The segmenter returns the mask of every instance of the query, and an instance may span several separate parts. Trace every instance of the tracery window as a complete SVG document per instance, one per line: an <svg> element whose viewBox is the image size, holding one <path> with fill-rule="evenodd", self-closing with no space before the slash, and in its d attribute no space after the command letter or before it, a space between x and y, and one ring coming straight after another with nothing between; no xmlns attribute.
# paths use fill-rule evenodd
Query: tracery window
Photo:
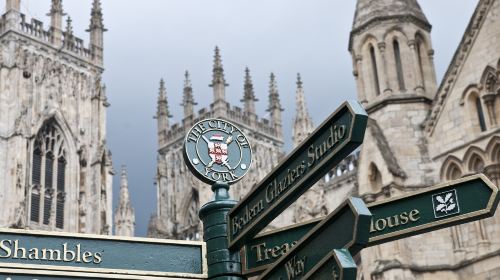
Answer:
<svg viewBox="0 0 500 280"><path fill-rule="evenodd" d="M56 126L53 119L44 125L40 130L35 139L32 157L31 184L30 220L32 224L48 227L64 228L65 193L66 173L66 154L64 138L61 132Z"/></svg>

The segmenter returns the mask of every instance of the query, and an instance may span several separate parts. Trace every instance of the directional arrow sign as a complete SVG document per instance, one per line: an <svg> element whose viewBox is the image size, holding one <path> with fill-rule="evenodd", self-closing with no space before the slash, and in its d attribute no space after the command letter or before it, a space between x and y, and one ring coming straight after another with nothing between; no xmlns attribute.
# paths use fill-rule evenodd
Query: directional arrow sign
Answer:
<svg viewBox="0 0 500 280"><path fill-rule="evenodd" d="M479 174L431 187L424 190L400 197L370 204L369 208L373 215L370 227L370 234L369 247L374 245L447 227L493 216L499 202L498 188L483 174Z"/></svg>
<svg viewBox="0 0 500 280"><path fill-rule="evenodd" d="M89 279L165 279L192 278L202 279L207 277L206 253L205 242L200 242L137 238L130 238L50 232L17 230L13 229L1 229L0 234L0 275L14 275L9 277L13 280L24 279L34 276L30 279Z"/></svg>
<svg viewBox="0 0 500 280"><path fill-rule="evenodd" d="M299 146L284 160L232 209L228 215L228 233L229 249L237 250L252 238L323 176L361 144L363 139L367 121L367 115L359 103L353 101L344 103L331 115Z"/></svg>
<svg viewBox="0 0 500 280"><path fill-rule="evenodd" d="M306 275L322 258L329 254L335 249L343 248L349 250L351 254L355 254L365 246L368 239L368 231L371 218L371 214L362 200L358 198L350 198L329 215L320 223L315 227L297 244L286 254L279 259L276 263L262 274L259 279L299 279Z"/></svg>
<svg viewBox="0 0 500 280"><path fill-rule="evenodd" d="M368 205L369 209L373 216L370 226L370 237L367 247L402 238L458 224L493 216L499 202L500 196L497 188L482 173L431 187L418 192ZM265 270L281 256L285 253L323 219L316 219L309 222L259 235L243 247L242 254L243 273L247 275L255 275Z"/></svg>
<svg viewBox="0 0 500 280"><path fill-rule="evenodd" d="M357 267L355 262L348 250L344 249L335 249L332 254L326 257L317 265L318 269L310 272L304 277L304 280L312 279L317 280L356 280L357 274Z"/></svg>

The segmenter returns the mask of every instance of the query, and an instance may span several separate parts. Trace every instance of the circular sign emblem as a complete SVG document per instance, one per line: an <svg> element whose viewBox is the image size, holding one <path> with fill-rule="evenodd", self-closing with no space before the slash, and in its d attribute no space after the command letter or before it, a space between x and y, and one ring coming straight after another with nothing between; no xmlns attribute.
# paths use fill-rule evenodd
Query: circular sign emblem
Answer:
<svg viewBox="0 0 500 280"><path fill-rule="evenodd" d="M189 168L195 176L204 182L209 184L213 184L218 181L230 184L239 181L247 173L251 163L251 157L252 153L248 140L241 130L231 123L227 121L219 119L206 119L195 124L188 133L184 141L184 159Z"/></svg>

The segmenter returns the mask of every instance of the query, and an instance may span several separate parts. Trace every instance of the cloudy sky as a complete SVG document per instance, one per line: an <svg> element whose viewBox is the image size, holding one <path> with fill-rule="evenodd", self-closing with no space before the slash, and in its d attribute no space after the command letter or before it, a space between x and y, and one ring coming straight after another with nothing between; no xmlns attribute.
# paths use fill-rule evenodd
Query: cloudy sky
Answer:
<svg viewBox="0 0 500 280"><path fill-rule="evenodd" d="M295 109L295 80L297 71L302 74L309 110L314 121L317 125L344 100L356 98L351 59L347 47L356 1L352 0L110 0L103 0L105 24L109 30L105 35L105 81L110 102L107 121L109 145L112 151L115 170L119 171L120 165L127 165L132 202L136 211L136 235L145 236L150 215L155 212L156 202L154 180L157 147L155 113L159 78L165 78L173 123L182 119L181 101L182 97L183 74L186 69L191 72L195 99L199 104L196 109L206 107L213 98L209 87L214 47L220 46L227 81L230 85L225 93L230 103L237 105L242 96L244 67L248 66L251 72L258 101L257 111L264 116L267 103L268 78L271 71L276 74L284 112L286 149L290 151L291 123ZM438 81L443 75L478 1L471 0L420 0L421 7L433 26L432 35ZM75 34L88 42L88 33L83 31L88 27L92 0L63 0L64 9L73 20ZM49 0L21 0L23 12L48 24ZM115 176L115 204L118 199L119 178Z"/></svg>

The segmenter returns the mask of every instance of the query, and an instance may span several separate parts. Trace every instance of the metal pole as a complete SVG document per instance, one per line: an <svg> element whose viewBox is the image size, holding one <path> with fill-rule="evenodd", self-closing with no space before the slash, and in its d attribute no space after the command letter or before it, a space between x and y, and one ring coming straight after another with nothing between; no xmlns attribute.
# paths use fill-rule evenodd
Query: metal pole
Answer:
<svg viewBox="0 0 500 280"><path fill-rule="evenodd" d="M203 223L203 239L206 243L207 251L208 279L227 280L242 280L244 279L241 273L241 264L239 252L232 252L228 250L227 227L227 214L237 202L230 199L228 191L230 186L226 183L220 182L216 182L212 187L214 194L214 199L202 206L199 212L199 217Z"/></svg>

